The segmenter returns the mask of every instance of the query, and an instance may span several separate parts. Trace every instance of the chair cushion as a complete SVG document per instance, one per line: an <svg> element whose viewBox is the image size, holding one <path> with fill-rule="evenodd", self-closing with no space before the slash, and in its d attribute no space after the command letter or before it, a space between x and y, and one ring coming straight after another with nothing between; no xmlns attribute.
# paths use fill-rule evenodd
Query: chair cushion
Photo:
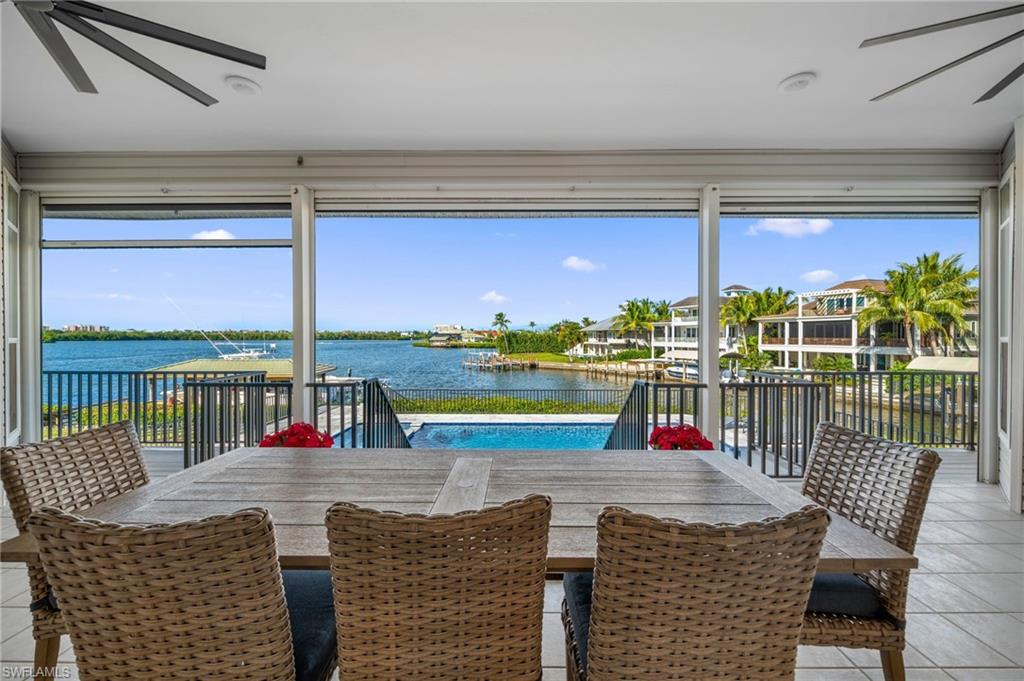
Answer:
<svg viewBox="0 0 1024 681"><path fill-rule="evenodd" d="M574 637L581 661L582 671L586 671L593 582L593 572L565 572L563 582L566 604Z"/></svg>
<svg viewBox="0 0 1024 681"><path fill-rule="evenodd" d="M883 618L888 616L874 588L854 574L817 574L814 579L807 608L808 612L822 613L867 618Z"/></svg>
<svg viewBox="0 0 1024 681"><path fill-rule="evenodd" d="M336 665L337 641L330 571L324 570L284 570L282 575L289 614L295 661L296 681L322 681Z"/></svg>

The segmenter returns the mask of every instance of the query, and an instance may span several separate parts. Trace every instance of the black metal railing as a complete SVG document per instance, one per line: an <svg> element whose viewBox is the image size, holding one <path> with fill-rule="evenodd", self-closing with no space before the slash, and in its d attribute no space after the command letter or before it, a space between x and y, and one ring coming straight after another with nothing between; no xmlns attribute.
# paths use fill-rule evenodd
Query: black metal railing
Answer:
<svg viewBox="0 0 1024 681"><path fill-rule="evenodd" d="M979 381L976 373L941 371L904 371L869 372L787 372L781 371L765 372L759 375L793 378L826 385L830 388L824 408L823 419L864 433L904 443L930 447L963 447L975 450L978 439L978 419Z"/></svg>
<svg viewBox="0 0 1024 681"><path fill-rule="evenodd" d="M291 382L268 382L264 372L250 372L219 378L185 382L184 387L184 414L183 433L184 467L192 466L237 448L256 446L268 432L275 432L291 424L291 406L292 386Z"/></svg>
<svg viewBox="0 0 1024 681"><path fill-rule="evenodd" d="M360 421L361 406L364 380L355 378L307 383L317 414L317 429L335 436L335 446L356 448L362 444L361 434L357 426Z"/></svg>
<svg viewBox="0 0 1024 681"><path fill-rule="evenodd" d="M685 423L695 426L698 422L701 393L707 388L706 384L686 383L651 383L650 387L651 421L653 427L678 425Z"/></svg>
<svg viewBox="0 0 1024 681"><path fill-rule="evenodd" d="M393 408L389 398L388 392L378 379L366 380L363 386L363 445L367 448L411 448L410 444L403 427Z"/></svg>
<svg viewBox="0 0 1024 681"><path fill-rule="evenodd" d="M619 412L629 392L629 388L571 389L488 389L406 388L396 389L385 387L387 394L396 413L453 413L534 414L544 413L563 414L613 414Z"/></svg>
<svg viewBox="0 0 1024 681"><path fill-rule="evenodd" d="M649 387L647 381L637 380L629 392L627 397L621 407L620 412L605 444L603 449L615 449L642 450L647 449L648 406Z"/></svg>
<svg viewBox="0 0 1024 681"><path fill-rule="evenodd" d="M815 431L825 413L824 406L828 401L831 388L827 385L778 375L755 373L750 380L724 383L720 387L720 420L719 427L720 447L726 453L769 476L779 478L802 477Z"/></svg>
<svg viewBox="0 0 1024 681"><path fill-rule="evenodd" d="M142 444L159 446L182 445L185 437L184 386L189 382L233 376L238 372L119 371L47 371L41 375L41 434L44 439L58 438L112 423L128 420L133 423Z"/></svg>

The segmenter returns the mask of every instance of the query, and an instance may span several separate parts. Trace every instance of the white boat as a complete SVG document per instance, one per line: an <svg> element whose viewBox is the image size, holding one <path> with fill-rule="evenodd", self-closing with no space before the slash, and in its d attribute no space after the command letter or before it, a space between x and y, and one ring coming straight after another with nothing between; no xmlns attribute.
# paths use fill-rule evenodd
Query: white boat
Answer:
<svg viewBox="0 0 1024 681"><path fill-rule="evenodd" d="M667 367L664 372L672 378L692 380L697 380L699 377L699 372L697 366L694 364L688 364L686 365L679 365Z"/></svg>

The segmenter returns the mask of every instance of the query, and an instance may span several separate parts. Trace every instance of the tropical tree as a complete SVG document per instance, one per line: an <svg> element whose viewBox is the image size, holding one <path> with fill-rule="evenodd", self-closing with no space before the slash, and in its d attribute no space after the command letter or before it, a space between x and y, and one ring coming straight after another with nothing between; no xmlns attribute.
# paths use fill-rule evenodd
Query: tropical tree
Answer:
<svg viewBox="0 0 1024 681"><path fill-rule="evenodd" d="M528 326L532 331L537 325L535 321L530 321L528 322Z"/></svg>
<svg viewBox="0 0 1024 681"><path fill-rule="evenodd" d="M499 312L495 314L492 324L490 325L498 330L500 337L504 342L506 354L510 352L508 338L508 334L511 321L504 312Z"/></svg>
<svg viewBox="0 0 1024 681"><path fill-rule="evenodd" d="M927 291L927 308L936 318L939 328L930 332L927 336L929 346L935 348L941 339L947 354L951 354L953 347L953 339L956 333L964 331L967 326L965 318L966 309L977 300L978 290L974 283L979 275L977 266L966 270L962 263L962 254L955 254L943 259L937 251L919 256L913 265L922 280L922 284Z"/></svg>
<svg viewBox="0 0 1024 681"><path fill-rule="evenodd" d="M619 305L620 311L613 324L613 328L617 331L632 339L635 348L639 349L641 335L646 336L652 332L656 318L653 301L647 299L630 299Z"/></svg>
<svg viewBox="0 0 1024 681"><path fill-rule="evenodd" d="M671 319L671 301L664 299L655 302L653 305L653 310L657 321L666 321Z"/></svg>
<svg viewBox="0 0 1024 681"><path fill-rule="evenodd" d="M585 315L580 321L580 325L584 328L591 325L595 323L595 321Z"/></svg>
<svg viewBox="0 0 1024 681"><path fill-rule="evenodd" d="M557 325L555 331L560 342L564 345L567 351L578 345L586 341L586 335L581 324L571 320L563 320Z"/></svg>
<svg viewBox="0 0 1024 681"><path fill-rule="evenodd" d="M736 326L740 331L741 335L745 336L758 317L783 314L795 308L794 292L780 287L774 289L766 288L761 291L756 291L746 294L731 297L721 308L720 319L722 326Z"/></svg>
<svg viewBox="0 0 1024 681"><path fill-rule="evenodd" d="M940 339L944 343L947 353L951 351L953 336L956 331L966 328L965 314L968 307L977 297L978 293L972 282L979 276L977 268L963 269L961 253L943 259L937 251L917 257L915 263L899 263L897 267L887 271L883 290L865 288L862 293L868 303L858 315L858 323L863 329L875 324L887 322L902 325L908 354L912 357L918 356L919 350L914 341L914 329L930 347L935 347Z"/></svg>

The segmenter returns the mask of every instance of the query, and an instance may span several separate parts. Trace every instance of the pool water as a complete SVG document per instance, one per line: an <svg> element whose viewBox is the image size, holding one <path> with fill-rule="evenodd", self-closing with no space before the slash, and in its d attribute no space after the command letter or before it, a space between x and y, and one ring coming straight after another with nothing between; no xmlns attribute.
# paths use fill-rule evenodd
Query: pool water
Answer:
<svg viewBox="0 0 1024 681"><path fill-rule="evenodd" d="M594 450L603 448L612 428L612 424L536 424L426 423L409 438L413 448L482 449Z"/></svg>

